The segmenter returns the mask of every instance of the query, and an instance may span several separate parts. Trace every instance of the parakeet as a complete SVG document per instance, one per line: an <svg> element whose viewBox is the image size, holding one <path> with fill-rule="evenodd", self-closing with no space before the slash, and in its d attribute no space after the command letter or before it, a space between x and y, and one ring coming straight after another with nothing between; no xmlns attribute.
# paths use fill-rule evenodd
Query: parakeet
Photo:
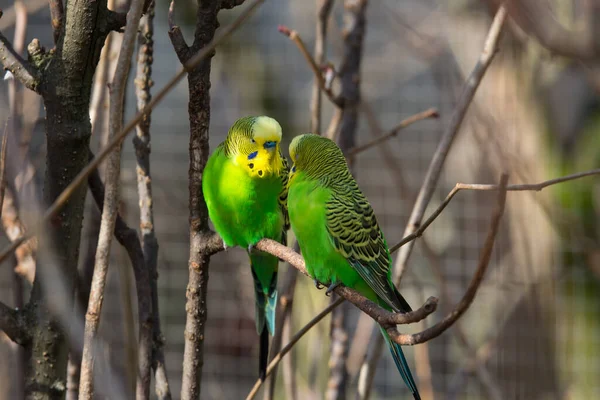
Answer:
<svg viewBox="0 0 600 400"><path fill-rule="evenodd" d="M281 126L275 119L265 116L240 118L229 130L226 140L218 146L209 159L203 173L202 188L210 218L217 232L222 238L226 247L240 246L246 249L249 255L255 290L256 328L260 338L259 372L260 378L264 379L268 360L269 334L273 335L275 327L275 312L277 301L277 285L278 258L252 248L261 238L270 238L285 245L289 221L286 205L287 195L288 164L280 149L282 134Z"/></svg>
<svg viewBox="0 0 600 400"><path fill-rule="evenodd" d="M403 313L411 311L411 307L394 286L391 277L391 258L388 247L371 206L359 188L349 170L343 153L332 140L313 134L304 134L294 138L289 147L290 156L293 162L288 182L288 208L291 227L296 237L306 264L307 271L315 280L318 288L320 283L329 284L328 293L341 283L356 290L369 299L388 310ZM389 347L396 365L405 383L411 391L415 399L420 399L420 395L400 346L392 341L386 331L380 328Z"/></svg>

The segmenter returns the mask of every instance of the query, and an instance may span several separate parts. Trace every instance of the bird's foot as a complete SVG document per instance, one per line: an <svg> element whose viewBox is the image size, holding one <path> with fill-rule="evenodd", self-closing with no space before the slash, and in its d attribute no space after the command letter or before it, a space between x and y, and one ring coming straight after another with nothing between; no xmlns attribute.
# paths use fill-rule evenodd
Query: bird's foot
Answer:
<svg viewBox="0 0 600 400"><path fill-rule="evenodd" d="M249 254L253 252L251 251L253 251L255 246L254 244L249 244L251 245L248 245L247 249Z"/></svg>
<svg viewBox="0 0 600 400"><path fill-rule="evenodd" d="M326 293L325 291L326 296L330 296L334 289L340 285L342 283L338 281L338 282L331 283L329 287L327 288Z"/></svg>
<svg viewBox="0 0 600 400"><path fill-rule="evenodd" d="M315 278L314 280L313 278L313 281L317 289L320 290L325 286L323 285Z"/></svg>

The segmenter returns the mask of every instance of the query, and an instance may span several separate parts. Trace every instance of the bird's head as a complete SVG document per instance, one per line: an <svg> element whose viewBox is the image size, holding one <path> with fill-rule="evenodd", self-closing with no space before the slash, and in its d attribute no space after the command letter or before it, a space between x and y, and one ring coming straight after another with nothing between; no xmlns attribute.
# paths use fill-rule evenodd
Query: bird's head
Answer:
<svg viewBox="0 0 600 400"><path fill-rule="evenodd" d="M294 138L290 144L289 149L290 156L293 164L290 170L288 185L291 185L296 173L302 172L314 178L318 179L324 176L330 175L334 176L341 173L347 173L347 164L344 155L336 143L329 139L315 134L302 134Z"/></svg>
<svg viewBox="0 0 600 400"><path fill-rule="evenodd" d="M256 117L245 117L236 121L229 131L225 144L226 152L233 159L236 164L245 168L250 176L261 178L267 177L280 172L283 167L283 162L280 155L280 144L282 137L282 130L280 125L275 119L265 116L260 116Z"/></svg>

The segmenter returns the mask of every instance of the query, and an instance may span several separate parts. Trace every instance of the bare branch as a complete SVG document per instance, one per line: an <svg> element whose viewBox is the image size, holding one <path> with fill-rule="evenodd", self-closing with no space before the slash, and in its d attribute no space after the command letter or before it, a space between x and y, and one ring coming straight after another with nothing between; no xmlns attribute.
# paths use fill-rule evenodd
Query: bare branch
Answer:
<svg viewBox="0 0 600 400"><path fill-rule="evenodd" d="M64 16L64 8L62 0L49 0L49 5L51 17L51 23L53 31L54 43L58 43L60 36L63 32Z"/></svg>
<svg viewBox="0 0 600 400"><path fill-rule="evenodd" d="M92 399L94 391L93 380L94 359L93 348L93 343L97 333L104 296L104 291L110 258L110 248L118 212L120 179L121 147L117 145L107 160L106 171L106 182L104 202L93 276L86 318L82 359L80 386L80 400ZM127 23L111 89L110 98L110 137L114 138L122 128L123 120L123 106L125 94L137 32L145 0L133 0L127 19ZM149 399L151 344L151 320L140 320L140 343L138 352L139 357L136 394L138 399ZM142 282L136 282L138 286Z"/></svg>
<svg viewBox="0 0 600 400"><path fill-rule="evenodd" d="M407 243L423 235L424 232L446 207L457 193L462 190L495 191L500 189L500 186L496 184L473 184L457 183L438 207L422 225L410 235L406 236L398 243L390 248L390 252L394 252ZM594 175L600 175L600 169L596 169L588 171L573 174L562 177L552 179L535 184L522 184L508 185L506 188L507 191L540 191L549 186Z"/></svg>
<svg viewBox="0 0 600 400"><path fill-rule="evenodd" d="M156 395L160 399L171 399L171 395L166 370L164 354L164 340L160 326L157 280L158 276L157 270L158 252L159 247L154 228L152 185L150 170L150 129L151 115L147 114L136 128L136 135L133 139L134 146L136 151L138 192L140 211L140 223L143 245L143 252L146 268L150 276L150 282L152 301L153 344L152 349L152 365L154 370ZM142 112L151 99L150 89L152 85L153 38L154 1L152 1L149 7L147 15L142 18L138 38L139 44L136 82L137 109Z"/></svg>
<svg viewBox="0 0 600 400"><path fill-rule="evenodd" d="M497 50L497 45L506 17L506 10L502 5L497 12L486 39L483 50L477 63L466 82L449 124L443 135L430 164L409 219L403 236L408 236L418 229L427 207L432 197L442 170L447 155L457 134L474 95ZM404 272L413 247L411 242L401 250L394 267L394 282L398 285Z"/></svg>
<svg viewBox="0 0 600 400"><path fill-rule="evenodd" d="M327 28L329 16L335 0L319 0L317 14L318 14L316 26L315 53L315 64L321 66L325 61ZM315 81L313 85L312 98L310 106L311 112L311 120L310 131L316 134L321 134L321 87L319 79L322 75L321 71L319 71L319 75L315 77Z"/></svg>
<svg viewBox="0 0 600 400"><path fill-rule="evenodd" d="M340 108L343 107L343 102L340 98L335 96L330 88L325 85L325 81L321 69L308 51L305 45L297 31L289 29L288 27L281 25L278 28L279 32L286 36L295 43L298 48L311 68L314 74L318 84L321 89L327 96L333 104Z"/></svg>
<svg viewBox="0 0 600 400"><path fill-rule="evenodd" d="M169 29L168 33L172 44L179 59L182 64L186 61L189 56L190 49L186 42L182 32L179 26L175 24L174 14L175 0L171 0L168 12L168 21Z"/></svg>
<svg viewBox="0 0 600 400"><path fill-rule="evenodd" d="M38 70L19 55L14 49L7 38L0 32L0 60L5 69L11 72L15 78L19 80L24 86L33 91L39 93L39 87L41 79Z"/></svg>
<svg viewBox="0 0 600 400"><path fill-rule="evenodd" d="M397 330L393 326L387 327L388 335L397 343L401 345L412 345L425 342L438 336L451 326L464 314L471 304L484 277L492 252L502 216L505 208L506 194L506 188L509 175L503 174L500 181L498 198L496 207L492 216L490 225L479 260L477 269L462 299L450 313L441 321L429 328L421 332L414 334L399 334Z"/></svg>
<svg viewBox="0 0 600 400"><path fill-rule="evenodd" d="M239 16L233 23L223 29L222 33L201 50L196 53L185 65L152 99L142 112L138 112L125 126L119 133L115 135L96 157L83 169L79 173L55 200L45 213L40 225L27 234L16 240L8 246L4 248L0 255L0 263L6 259L13 251L25 241L41 232L41 224L47 223L50 220L60 211L79 186L85 182L93 170L97 168L102 161L110 154L115 147L121 144L124 139L147 114L151 112L156 106L179 82L187 73L188 69L192 69L208 56L214 49L218 45L242 25L244 21L248 18L257 6L261 4L265 0L255 0ZM217 241L213 239L210 243L209 250L220 251Z"/></svg>
<svg viewBox="0 0 600 400"><path fill-rule="evenodd" d="M349 150L345 155L350 158L372 147L382 143L396 136L399 131L419 121L430 118L438 118L439 116L438 112L434 107L427 110L413 115L403 120L388 132L376 138L365 144L357 146Z"/></svg>
<svg viewBox="0 0 600 400"><path fill-rule="evenodd" d="M0 303L0 330L2 331L14 342L21 345L28 343L29 339L28 333L24 321L20 316L18 310L12 308L1 302Z"/></svg>
<svg viewBox="0 0 600 400"><path fill-rule="evenodd" d="M375 321L384 326L407 324L415 323L423 319L436 310L437 306L437 298L431 297L425 302L421 308L408 313L401 314L388 311L382 308L373 302L367 299L354 289L341 285L333 290L340 296L344 298L353 304L358 308L372 317ZM256 249L272 254L294 266L299 271L306 276L310 276L307 271L303 257L290 248L270 239L263 239L256 244Z"/></svg>
<svg viewBox="0 0 600 400"><path fill-rule="evenodd" d="M345 301L343 298L339 298L327 307L310 321L301 329L294 336L287 345L280 350L273 358L266 371L266 377L270 376L282 359L305 334L313 327L336 308ZM254 398L264 381L260 379L258 379L245 400L250 400Z"/></svg>

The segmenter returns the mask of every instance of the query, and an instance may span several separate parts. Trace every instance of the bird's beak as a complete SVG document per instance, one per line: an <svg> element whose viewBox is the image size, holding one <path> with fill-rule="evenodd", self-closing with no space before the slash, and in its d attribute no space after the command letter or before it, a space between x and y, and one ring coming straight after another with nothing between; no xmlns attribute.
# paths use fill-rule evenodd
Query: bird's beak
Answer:
<svg viewBox="0 0 600 400"><path fill-rule="evenodd" d="M277 147L277 142L273 141L268 141L264 143L264 147L267 151L271 152L275 150Z"/></svg>

